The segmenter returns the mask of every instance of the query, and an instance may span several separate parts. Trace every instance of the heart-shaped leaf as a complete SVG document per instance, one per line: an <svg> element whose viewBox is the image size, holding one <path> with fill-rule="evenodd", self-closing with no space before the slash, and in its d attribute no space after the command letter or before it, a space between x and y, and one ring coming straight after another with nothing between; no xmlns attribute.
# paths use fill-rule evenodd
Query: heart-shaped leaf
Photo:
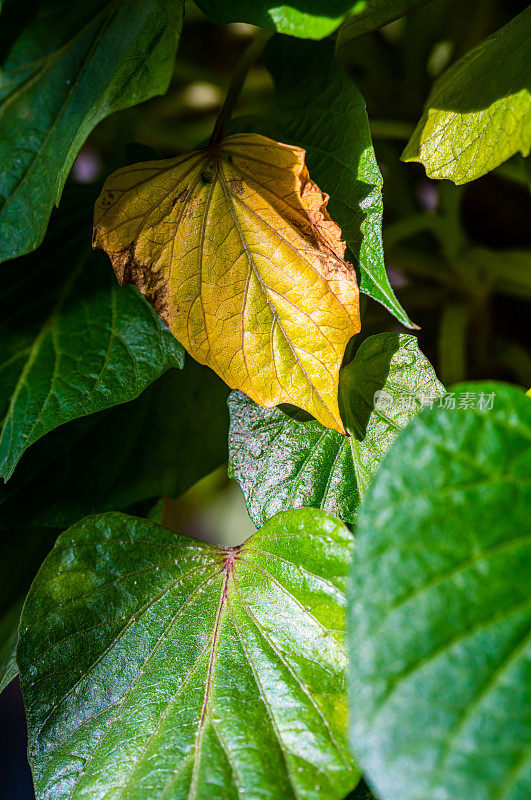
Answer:
<svg viewBox="0 0 531 800"><path fill-rule="evenodd" d="M29 727L30 753L37 796L52 800L126 800L134 798L225 800L342 799L359 779L345 743L346 716L344 630L345 581L352 543L351 535L339 521L321 511L306 509L279 515L238 548L226 549L187 538L142 519L112 513L88 518L63 534L41 568L24 606L18 656Z"/></svg>
<svg viewBox="0 0 531 800"><path fill-rule="evenodd" d="M329 427L343 432L337 400L339 370L346 343L360 329L357 281L354 269L344 258L345 247L339 227L330 219L326 209L328 199L309 178L302 149L283 145L257 134L237 134L197 152L164 161L148 162L117 171L107 181L95 209L94 242L111 256L119 283L135 282L193 358L212 367L230 387L240 389L267 408L286 401L303 408Z"/></svg>
<svg viewBox="0 0 531 800"><path fill-rule="evenodd" d="M455 407L426 409L397 437L366 495L359 516L350 603L350 667L352 746L380 800L457 800L522 800L531 796L530 744L531 740L531 547L530 524L531 494L531 403L522 390L499 383L455 386Z"/></svg>
<svg viewBox="0 0 531 800"><path fill-rule="evenodd" d="M242 488L251 518L257 527L279 511L305 506L323 508L349 524L354 523L361 497L386 451L400 430L422 406L441 396L444 391L428 361L419 350L416 336L386 333L370 337L363 342L350 365L340 371L340 409L349 434L348 438L325 428L314 420L303 420L280 409L265 410L240 393L232 393L229 400L231 420L229 439L229 469Z"/></svg>

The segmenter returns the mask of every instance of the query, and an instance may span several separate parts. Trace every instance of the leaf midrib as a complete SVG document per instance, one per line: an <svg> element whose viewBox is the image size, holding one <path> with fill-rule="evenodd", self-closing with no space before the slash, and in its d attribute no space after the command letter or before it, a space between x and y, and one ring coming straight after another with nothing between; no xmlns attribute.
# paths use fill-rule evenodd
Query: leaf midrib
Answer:
<svg viewBox="0 0 531 800"><path fill-rule="evenodd" d="M286 332L279 315L269 297L268 288L264 283L253 257L238 220L233 201L233 197L230 191L220 163L218 162L218 174L226 203L237 231L243 248L247 256L249 268L248 279L242 303L242 320L245 314L250 274L254 274L260 285L269 308L274 318L271 333L273 332L275 323L279 326L283 336L307 382L312 396L317 395L330 415L334 417L327 403L315 388L291 341ZM246 366L248 377L252 385L251 374L247 366L243 338L245 331L242 324L242 353ZM281 386L275 359L273 358L278 383ZM282 238L276 231L277 237Z"/></svg>
<svg viewBox="0 0 531 800"><path fill-rule="evenodd" d="M30 370L39 354L41 346L47 334L54 329L55 324L59 318L61 309L65 304L73 286L80 273L85 266L91 252L87 250L78 261L69 278L66 282L52 311L43 324L40 331L34 339L32 344L26 349L28 356L15 385L6 414L0 427L0 452L4 447L4 436L7 425L15 415L15 407L21 390L26 384L26 379ZM9 442L6 448L6 455L0 468L0 476L7 480L11 477L18 461L18 457L13 464L12 446L15 426L11 424ZM54 371L47 395L41 405L40 411L34 420L31 428L25 435L25 442L30 442L32 434L41 418L54 387L53 378L56 374L58 361L57 354L54 364Z"/></svg>

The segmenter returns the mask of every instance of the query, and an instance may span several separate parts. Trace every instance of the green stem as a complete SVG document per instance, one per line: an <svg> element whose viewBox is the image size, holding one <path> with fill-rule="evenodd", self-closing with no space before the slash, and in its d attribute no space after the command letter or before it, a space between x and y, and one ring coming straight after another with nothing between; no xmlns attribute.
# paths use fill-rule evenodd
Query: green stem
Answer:
<svg viewBox="0 0 531 800"><path fill-rule="evenodd" d="M470 314L470 306L459 303L450 303L443 308L440 325L439 336L439 364L441 379L446 386L463 380L466 375L466 345Z"/></svg>
<svg viewBox="0 0 531 800"><path fill-rule="evenodd" d="M411 123L398 120L376 120L370 120L370 130L373 139L395 141L407 141L413 132L414 127Z"/></svg>
<svg viewBox="0 0 531 800"><path fill-rule="evenodd" d="M447 260L456 268L460 253L465 246L466 242L460 219L461 213L461 204L463 193L461 188L454 185L449 181L440 181L439 186L440 210L445 227L445 234L440 241Z"/></svg>
<svg viewBox="0 0 531 800"><path fill-rule="evenodd" d="M419 233L428 231L435 235L440 242L444 238L445 230L445 222L442 218L435 214L416 214L397 221L387 226L384 231L384 242L386 249L390 249L400 241Z"/></svg>
<svg viewBox="0 0 531 800"><path fill-rule="evenodd" d="M243 53L237 65L227 92L226 97L215 124L209 144L214 145L218 144L223 138L225 134L225 130L231 118L246 78L249 71L261 54L267 42L272 35L272 31L259 31Z"/></svg>

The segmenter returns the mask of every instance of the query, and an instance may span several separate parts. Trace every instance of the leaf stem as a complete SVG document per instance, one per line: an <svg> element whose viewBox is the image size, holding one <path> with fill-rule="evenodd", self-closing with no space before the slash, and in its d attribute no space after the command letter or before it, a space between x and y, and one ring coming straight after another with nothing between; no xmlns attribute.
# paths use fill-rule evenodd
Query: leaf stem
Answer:
<svg viewBox="0 0 531 800"><path fill-rule="evenodd" d="M379 119L370 120L370 128L372 139L395 141L407 141L413 132L414 127L411 123L399 120Z"/></svg>
<svg viewBox="0 0 531 800"><path fill-rule="evenodd" d="M445 221L439 216L432 213L422 213L406 217L387 225L384 231L384 241L386 249L390 249L403 239L408 238L422 232L428 231L435 235L439 241L444 237L445 231Z"/></svg>
<svg viewBox="0 0 531 800"><path fill-rule="evenodd" d="M261 30L256 35L243 53L237 64L222 107L215 124L209 144L214 145L218 144L224 136L226 127L231 118L236 104L249 71L261 54L267 42L272 35L272 31Z"/></svg>
<svg viewBox="0 0 531 800"><path fill-rule="evenodd" d="M446 386L463 380L466 374L467 336L470 318L470 306L460 303L450 303L443 308L439 333L439 367L441 379Z"/></svg>

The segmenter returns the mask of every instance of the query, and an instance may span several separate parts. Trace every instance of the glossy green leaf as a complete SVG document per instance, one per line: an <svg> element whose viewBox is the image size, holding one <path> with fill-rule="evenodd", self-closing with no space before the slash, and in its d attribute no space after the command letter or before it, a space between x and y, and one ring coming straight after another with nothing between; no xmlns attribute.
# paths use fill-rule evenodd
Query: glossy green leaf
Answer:
<svg viewBox="0 0 531 800"><path fill-rule="evenodd" d="M228 388L212 371L188 359L183 370L171 369L134 401L70 424L48 435L24 456L12 479L0 491L0 528L16 524L66 527L87 514L110 510L124 510L135 503L164 495L177 498L196 482L227 460L228 412L226 402Z"/></svg>
<svg viewBox="0 0 531 800"><path fill-rule="evenodd" d="M441 396L444 391L428 361L419 350L416 336L387 333L370 337L363 342L350 365L340 372L339 406L349 437L325 428L315 420L287 413L280 408L264 409L238 391L230 395L229 473L240 482L251 518L257 527L281 510L308 506L325 509L349 524L354 523L361 498L386 451L400 430L423 405Z"/></svg>
<svg viewBox="0 0 531 800"><path fill-rule="evenodd" d="M531 34L531 8L527 8L502 28L480 43L443 74L437 81L427 102L424 113L402 155L404 161L417 161L423 164L429 177L450 179L459 185L475 179L495 168L519 151L526 157L531 149L531 61L529 50Z"/></svg>
<svg viewBox="0 0 531 800"><path fill-rule="evenodd" d="M67 175L85 139L99 121L114 111L136 104L166 90L172 73L174 57L182 22L182 0L87 0L81 4L59 0L45 0L11 46L0 71L0 161L3 167L0 183L0 262L31 251L42 242L52 207L58 204Z"/></svg>
<svg viewBox="0 0 531 800"><path fill-rule="evenodd" d="M277 516L238 548L226 549L187 538L143 519L113 513L88 518L63 534L37 576L23 610L18 658L28 719L29 749L37 795L48 800L125 800L131 798L230 800L342 799L359 779L345 743L346 714L344 633L344 589L352 542L350 533L339 521L320 511L306 509Z"/></svg>
<svg viewBox="0 0 531 800"><path fill-rule="evenodd" d="M498 382L455 386L456 408L424 410L398 437L379 470L363 502L357 530L356 559L353 564L350 603L350 633L351 739L354 751L381 800L523 800L531 795L531 607L529 589L531 582L531 403L522 390Z"/></svg>
<svg viewBox="0 0 531 800"><path fill-rule="evenodd" d="M197 0L197 5L211 19L218 24L238 22L249 23L270 30L296 37L312 39L321 39L334 31L352 6L353 0L304 0L291 4L283 4L275 0Z"/></svg>
<svg viewBox="0 0 531 800"><path fill-rule="evenodd" d="M434 0L356 0L351 12L342 25L337 35L337 49L339 56L344 48L350 48L356 38L368 32L385 25L409 13L422 6Z"/></svg>
<svg viewBox="0 0 531 800"><path fill-rule="evenodd" d="M171 366L182 366L185 352L138 292L131 287L119 288L103 253L92 253L87 240L90 230L89 205L82 204L79 211L70 206L59 214L42 249L20 261L0 290L0 476L8 479L25 450L49 431L66 422L132 399ZM68 202L73 205L76 198L86 201L86 193L73 194Z"/></svg>
<svg viewBox="0 0 531 800"><path fill-rule="evenodd" d="M333 44L329 41L317 44L277 37L269 43L265 53L265 61L275 81L270 118L264 122L266 134L277 140L303 147L307 152L306 163L313 180L330 195L329 210L332 218L339 224L354 261L358 263L360 275L360 290L382 304L407 327L414 327L396 298L388 280L385 269L382 240L382 179L373 150L364 98L335 61Z"/></svg>

